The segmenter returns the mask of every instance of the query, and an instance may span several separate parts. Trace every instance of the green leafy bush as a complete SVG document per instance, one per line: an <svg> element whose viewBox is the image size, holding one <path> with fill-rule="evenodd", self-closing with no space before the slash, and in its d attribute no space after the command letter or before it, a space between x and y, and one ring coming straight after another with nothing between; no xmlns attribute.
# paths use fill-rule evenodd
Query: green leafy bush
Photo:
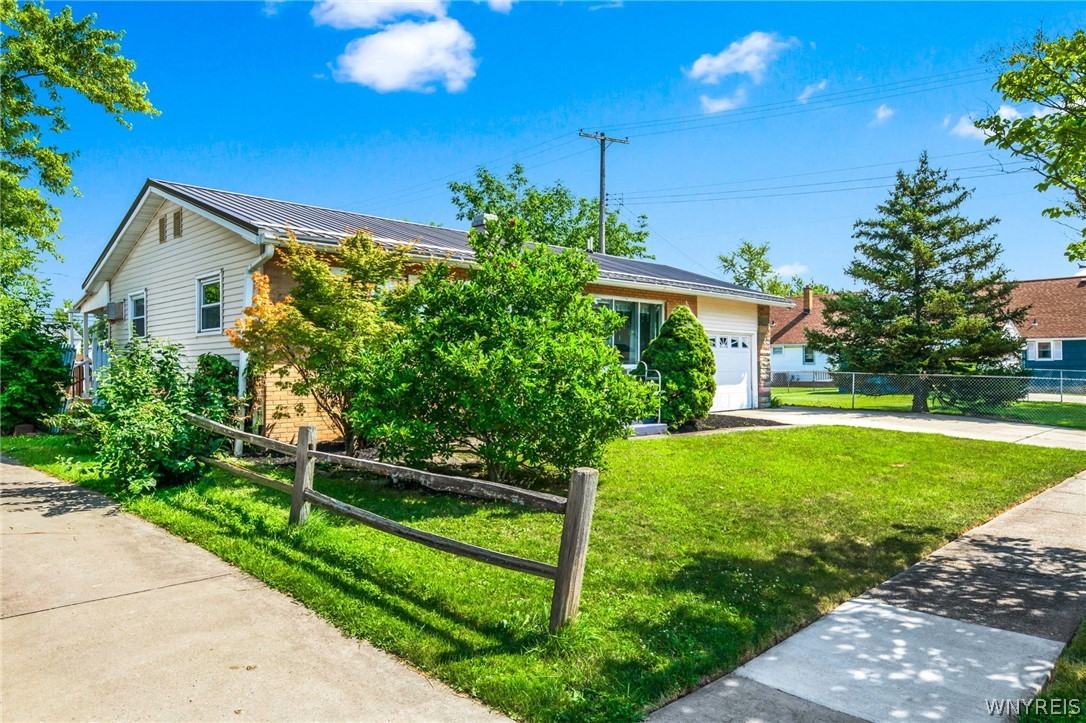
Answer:
<svg viewBox="0 0 1086 723"><path fill-rule="evenodd" d="M597 277L598 269L581 251L558 251L529 243L527 224L514 220L488 223L486 234L473 234L471 241L479 263L467 279L455 276L447 265L438 262L422 270L416 285L400 290L392 308L403 331L367 368L369 398L352 404L354 422L374 438L382 457L416 464L465 452L482 460L491 479L501 479L518 470L566 473L575 466L600 464L604 444L625 434L628 423L651 414L655 396L650 386L626 374L608 340L622 320L611 310L597 310L582 289Z"/></svg>
<svg viewBox="0 0 1086 723"><path fill-rule="evenodd" d="M132 493L146 491L161 485L185 483L197 478L202 471L194 456L206 451L207 437L186 422L184 414L194 408L192 382L181 366L178 345L136 336L124 348L111 352L109 366L102 371L93 405L73 413L72 425L78 425L95 436L103 471L123 482Z"/></svg>
<svg viewBox="0 0 1086 723"><path fill-rule="evenodd" d="M71 368L64 354L69 348L57 324L49 321L39 309L29 314L0 340L0 429L9 434L17 424L37 424L45 417L57 413L63 398L65 386L70 383Z"/></svg>
<svg viewBox="0 0 1086 723"><path fill-rule="evenodd" d="M198 357L196 369L192 379L193 408L196 414L221 422L226 422L237 416L236 410L239 402L237 394L238 386L238 368L223 356L206 352Z"/></svg>
<svg viewBox="0 0 1086 723"><path fill-rule="evenodd" d="M678 306L663 324L658 337L651 342L642 356L642 360L651 368L660 372L663 384L662 417L672 430L693 420L705 418L711 408L716 389L715 374L715 359L706 334L701 324L685 306Z"/></svg>

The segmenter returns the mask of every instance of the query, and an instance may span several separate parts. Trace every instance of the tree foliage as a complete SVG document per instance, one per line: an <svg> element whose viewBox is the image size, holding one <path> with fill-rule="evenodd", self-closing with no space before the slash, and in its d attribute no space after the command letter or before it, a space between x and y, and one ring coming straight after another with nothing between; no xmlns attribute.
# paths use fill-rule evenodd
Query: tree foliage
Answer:
<svg viewBox="0 0 1086 723"><path fill-rule="evenodd" d="M273 300L267 275L254 274L254 299L235 328L226 331L233 345L248 353L253 374L271 373L280 377L275 383L301 397L313 397L320 411L329 418L343 438L348 451L354 451L357 435L351 421L351 409L364 398L367 366L397 332L397 325L383 313L389 285L403 278L408 248L402 246L387 251L363 231L345 239L333 256L297 242L292 234L276 256L295 284L282 302ZM280 416L289 416L290 410L279 410Z"/></svg>
<svg viewBox="0 0 1086 723"><path fill-rule="evenodd" d="M612 310L596 309L582 290L597 277L598 269L581 251L558 252L528 242L534 236L520 219L488 223L486 234L471 233L477 263L466 278L440 262L423 269L416 284L405 291L395 310L404 332L387 353L369 403L354 406L355 422L375 432L381 457L416 464L465 452L482 460L491 479L502 479L520 469L567 472L578 465L600 465L604 444L623 435L628 424L651 413L653 394L651 387L626 374L608 340L622 320Z"/></svg>
<svg viewBox="0 0 1086 723"><path fill-rule="evenodd" d="M663 384L661 409L662 419L670 428L675 429L693 420L705 418L710 410L716 389L715 375L716 371L715 360L706 332L690 310L683 306L678 306L664 323L657 338L651 342L641 358L651 368L660 372Z"/></svg>
<svg viewBox="0 0 1086 723"><path fill-rule="evenodd" d="M810 285L815 293L822 294L830 293L830 289L826 285L804 280L799 275L794 275L789 279L785 279L774 270L769 258L770 248L769 243L756 244L746 240L741 240L740 244L734 252L717 256L723 271L731 278L734 283L766 293L784 297L801 295L805 286Z"/></svg>
<svg viewBox="0 0 1086 723"><path fill-rule="evenodd" d="M484 167L478 167L473 182L453 182L449 184L458 219L471 220L479 213L491 214L503 219L518 219L526 225L533 241L575 249L596 248L598 236L598 200L579 197L560 181L549 187L539 188L530 182L522 165L516 163L503 180ZM648 233L646 216L639 216L634 227L622 221L618 210L611 210L605 216L606 249L609 255L637 258L652 258L645 249Z"/></svg>
<svg viewBox="0 0 1086 723"><path fill-rule="evenodd" d="M47 318L40 305L35 305L25 321L14 328L9 328L0 341L0 429L9 434L17 424L36 424L44 417L57 413L63 398L63 388L70 382L71 368L65 359L65 352L69 347L59 325Z"/></svg>
<svg viewBox="0 0 1086 723"><path fill-rule="evenodd" d="M1047 208L1042 212L1050 218L1074 218L1081 226L1079 240L1069 245L1066 254L1070 261L1086 260L1086 31L1078 30L1070 36L1048 40L1039 32L1032 43L1013 52L1003 59L1005 69L994 85L1008 103L1036 103L1040 110L1027 115L1010 114L999 111L974 123L988 134L987 142L1031 162L1031 168L1042 176L1036 190L1059 189L1068 194L1059 205Z"/></svg>
<svg viewBox="0 0 1086 723"><path fill-rule="evenodd" d="M147 87L130 79L136 64L119 53L123 33L96 27L94 14L76 21L69 6L53 16L40 2L26 1L20 6L13 0L0 0L0 21L6 29L0 47L0 197L4 198L0 208L0 316L28 313L26 299L41 296L32 271L42 255L55 255L61 213L46 197L73 192L71 163L76 151L64 151L47 139L68 130L63 99L79 95L127 127L126 112L158 114L147 98Z"/></svg>
<svg viewBox="0 0 1086 723"><path fill-rule="evenodd" d="M204 353L199 356L192 380L193 410L197 414L219 422L226 422L235 418L238 404L238 368L223 356L211 353Z"/></svg>
<svg viewBox="0 0 1086 723"><path fill-rule="evenodd" d="M847 371L890 373L955 373L971 371L979 364L997 363L1021 351L1021 341L1006 335L1007 324L1023 320L1026 309L1012 309L1010 296L1015 284L1007 280L1008 270L997 263L1002 250L989 230L998 221L995 217L971 221L958 212L971 193L947 177L946 171L931 168L924 153L915 172L898 171L896 184L888 199L877 207L879 217L855 222L856 256L844 271L863 286L861 291L841 293L824 298L825 332L805 330L810 346L827 353L833 366ZM928 390L919 384L914 387L914 411L927 411Z"/></svg>

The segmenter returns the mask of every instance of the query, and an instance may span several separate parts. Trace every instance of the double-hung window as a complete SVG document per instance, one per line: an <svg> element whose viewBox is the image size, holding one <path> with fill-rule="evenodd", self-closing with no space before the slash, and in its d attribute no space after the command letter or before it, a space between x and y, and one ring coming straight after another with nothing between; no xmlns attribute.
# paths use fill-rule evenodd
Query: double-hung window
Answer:
<svg viewBox="0 0 1086 723"><path fill-rule="evenodd" d="M133 336L146 336L146 295L143 291L131 294L128 298L128 312L130 324Z"/></svg>
<svg viewBox="0 0 1086 723"><path fill-rule="evenodd" d="M618 349L623 365L635 365L640 361L641 355L651 342L658 334L663 321L664 305L659 303L613 299L597 299L596 305L611 309L622 317L623 323L611 338L611 344Z"/></svg>
<svg viewBox="0 0 1086 723"><path fill-rule="evenodd" d="M815 364L815 353L814 349L809 346L803 346L803 364Z"/></svg>
<svg viewBox="0 0 1086 723"><path fill-rule="evenodd" d="M199 332L205 332L222 331L222 283L220 274L199 279L197 283L197 323Z"/></svg>

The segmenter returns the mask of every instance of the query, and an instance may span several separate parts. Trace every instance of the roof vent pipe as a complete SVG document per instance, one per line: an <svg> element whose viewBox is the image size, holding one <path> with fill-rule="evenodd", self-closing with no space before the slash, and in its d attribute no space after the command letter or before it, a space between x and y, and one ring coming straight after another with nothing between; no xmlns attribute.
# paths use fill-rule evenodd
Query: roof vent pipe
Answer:
<svg viewBox="0 0 1086 723"><path fill-rule="evenodd" d="M479 233L484 234L486 233L486 225L488 221L497 221L497 215L479 212L473 217L472 224L472 229Z"/></svg>

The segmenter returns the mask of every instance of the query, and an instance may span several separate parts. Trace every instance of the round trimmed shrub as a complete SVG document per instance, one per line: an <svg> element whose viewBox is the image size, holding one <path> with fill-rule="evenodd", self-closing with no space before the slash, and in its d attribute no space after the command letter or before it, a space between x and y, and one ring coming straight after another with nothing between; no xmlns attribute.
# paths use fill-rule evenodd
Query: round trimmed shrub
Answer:
<svg viewBox="0 0 1086 723"><path fill-rule="evenodd" d="M686 306L678 306L663 324L659 336L651 342L642 356L643 361L651 368L660 372L662 379L662 420L673 430L693 420L705 418L708 414L716 391L715 372L715 360L708 337L701 324Z"/></svg>

